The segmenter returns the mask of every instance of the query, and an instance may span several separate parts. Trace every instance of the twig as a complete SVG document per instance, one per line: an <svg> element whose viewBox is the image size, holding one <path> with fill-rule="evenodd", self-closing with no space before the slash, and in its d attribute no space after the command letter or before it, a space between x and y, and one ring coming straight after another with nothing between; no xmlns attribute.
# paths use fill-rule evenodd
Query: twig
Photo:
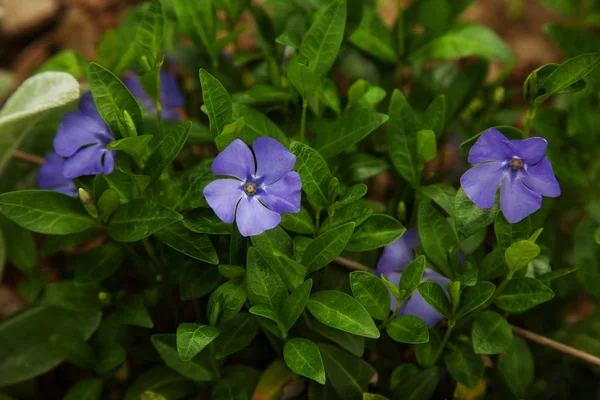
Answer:
<svg viewBox="0 0 600 400"><path fill-rule="evenodd" d="M597 367L600 367L600 358L551 339L512 325L513 333L526 339L539 344L553 349L568 355L570 355Z"/></svg>
<svg viewBox="0 0 600 400"><path fill-rule="evenodd" d="M42 165L44 163L44 159L41 157L18 150L15 150L12 155L13 158L29 162L30 163L38 165Z"/></svg>
<svg viewBox="0 0 600 400"><path fill-rule="evenodd" d="M600 366L600 358L543 336L515 326L512 326L513 333L528 340L553 349L581 360L599 368ZM335 260L336 263L350 270L358 270L373 273L375 270L363 264L338 256Z"/></svg>

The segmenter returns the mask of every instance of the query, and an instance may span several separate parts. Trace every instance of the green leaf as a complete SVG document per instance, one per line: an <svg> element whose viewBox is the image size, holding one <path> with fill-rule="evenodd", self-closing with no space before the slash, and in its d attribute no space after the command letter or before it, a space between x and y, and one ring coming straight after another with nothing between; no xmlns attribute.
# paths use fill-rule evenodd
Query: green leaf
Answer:
<svg viewBox="0 0 600 400"><path fill-rule="evenodd" d="M44 190L24 190L0 194L0 212L15 223L29 230L40 233L62 235L80 232L97 226L96 222L88 215L79 200L54 191Z"/></svg>
<svg viewBox="0 0 600 400"><path fill-rule="evenodd" d="M118 321L123 324L138 326L144 328L153 328L154 325L144 302L144 298L140 295L126 295L117 299L115 316Z"/></svg>
<svg viewBox="0 0 600 400"><path fill-rule="evenodd" d="M300 49L300 56L308 61L308 67L320 76L326 75L337 57L343 38L346 19L346 0L335 0L317 19L311 26L304 37Z"/></svg>
<svg viewBox="0 0 600 400"><path fill-rule="evenodd" d="M219 307L219 321L223 323L234 317L239 312L246 301L247 297L246 282L242 279L228 281L219 286L211 295L208 302L207 313L210 316L215 307Z"/></svg>
<svg viewBox="0 0 600 400"><path fill-rule="evenodd" d="M436 136L434 131L427 129L423 130L419 130L417 133L417 156L421 164L422 163L428 162L434 159L437 155Z"/></svg>
<svg viewBox="0 0 600 400"><path fill-rule="evenodd" d="M219 325L221 332L220 336L215 341L215 358L222 359L229 355L237 352L243 349L250 344L258 332L259 328L255 318L247 313L239 313L229 320Z"/></svg>
<svg viewBox="0 0 600 400"><path fill-rule="evenodd" d="M248 251L246 280L249 300L251 305L264 304L268 305L273 311L277 312L281 307L287 296L287 290L281 278L271 267L253 246Z"/></svg>
<svg viewBox="0 0 600 400"><path fill-rule="evenodd" d="M317 92L321 89L321 80L320 76L304 65L299 63L295 60L291 60L286 69L287 75L290 82L300 94L305 101L309 100Z"/></svg>
<svg viewBox="0 0 600 400"><path fill-rule="evenodd" d="M149 70L156 66L157 62L157 55L164 37L164 19L163 12L160 0L152 0L141 21L137 29L134 47L134 51L137 73L141 75L147 74Z"/></svg>
<svg viewBox="0 0 600 400"><path fill-rule="evenodd" d="M283 326L286 330L290 330L305 309L312 287L313 283L312 279L308 279L294 290L287 298L283 304L280 314Z"/></svg>
<svg viewBox="0 0 600 400"><path fill-rule="evenodd" d="M541 83L541 89L538 91L533 104L537 106L554 94L559 93L584 78L600 65L600 52L585 54L572 58L559 66L544 79Z"/></svg>
<svg viewBox="0 0 600 400"><path fill-rule="evenodd" d="M512 393L518 398L526 398L529 392L530 387L534 383L535 373L534 359L532 354L526 341L519 337L515 336L509 348L505 353L498 357L498 371Z"/></svg>
<svg viewBox="0 0 600 400"><path fill-rule="evenodd" d="M253 306L249 310L249 312L254 315L262 317L270 320L276 324L279 328L278 335L279 336L283 335L284 330L282 330L282 324L281 319L279 315L276 310L272 309L268 304L258 304Z"/></svg>
<svg viewBox="0 0 600 400"><path fill-rule="evenodd" d="M461 318L468 314L487 302L491 297L495 290L495 285L489 282L478 282L473 286L467 287L462 291L460 299L460 305L456 313L456 318Z"/></svg>
<svg viewBox="0 0 600 400"><path fill-rule="evenodd" d="M26 310L4 322L0 327L0 357L3 361L0 365L0 387L11 385L28 380L45 373L59 365L64 359L64 354L56 347L52 345L52 338L63 340L74 339L84 341L90 338L99 325L101 318L101 312L74 312L58 308L41 306Z"/></svg>
<svg viewBox="0 0 600 400"><path fill-rule="evenodd" d="M417 160L417 132L419 129L419 125L413 110L400 90L396 89L393 92L388 112L389 118L386 134L388 147L393 165L398 172L411 186L416 187L420 185L421 178Z"/></svg>
<svg viewBox="0 0 600 400"><path fill-rule="evenodd" d="M161 395L153 392L151 391L146 391L141 394L140 400L168 400L168 399Z"/></svg>
<svg viewBox="0 0 600 400"><path fill-rule="evenodd" d="M207 359L203 359L201 354L189 361L182 361L178 355L176 334L155 334L151 336L151 342L161 358L167 366L189 379L196 382L208 382L216 379Z"/></svg>
<svg viewBox="0 0 600 400"><path fill-rule="evenodd" d="M309 146L300 142L293 142L291 145L291 150L296 156L296 163L294 168L300 175L302 182L302 189L306 194L311 205L317 210L323 209L328 207L329 203L327 195L327 191L329 183L332 177L328 166L322 156L315 150Z"/></svg>
<svg viewBox="0 0 600 400"><path fill-rule="evenodd" d="M198 208L184 214L183 225L192 232L200 233L204 233L216 235L230 235L232 230L231 224L225 224L216 216L212 210L208 209L202 209Z"/></svg>
<svg viewBox="0 0 600 400"><path fill-rule="evenodd" d="M479 315L473 323L472 332L473 347L476 354L483 354L490 355L503 353L509 348L513 340L512 329L510 325L502 316L495 312L491 311L486 311Z"/></svg>
<svg viewBox="0 0 600 400"><path fill-rule="evenodd" d="M124 259L124 251L121 247L111 243L107 243L95 248L84 254L76 258L74 263L75 269L75 275L74 277L76 282L84 282L101 281L110 277L121 265Z"/></svg>
<svg viewBox="0 0 600 400"><path fill-rule="evenodd" d="M593 33L578 27L568 25L559 23L549 23L544 26L544 31L555 43L566 57L570 58L578 56L582 54L595 52L600 46L600 42L596 36Z"/></svg>
<svg viewBox="0 0 600 400"><path fill-rule="evenodd" d="M387 289L384 283L377 277L369 273L361 271L355 271L350 274L350 284L354 298L365 308L374 319L381 320L385 320L388 316L390 312L390 297Z"/></svg>
<svg viewBox="0 0 600 400"><path fill-rule="evenodd" d="M217 266L208 266L200 264L198 261L192 259L188 259L184 265L180 281L180 296L182 300L193 300L204 296L211 292L221 283L222 279Z"/></svg>
<svg viewBox="0 0 600 400"><path fill-rule="evenodd" d="M214 340L218 337L220 332L218 328L194 323L182 323L178 326L176 335L177 351L181 360L184 361L190 361Z"/></svg>
<svg viewBox="0 0 600 400"><path fill-rule="evenodd" d="M325 325L316 320L312 320L311 325L313 330L325 338L335 343L350 353L358 357L362 357L365 349L365 340L363 337L351 334Z"/></svg>
<svg viewBox="0 0 600 400"><path fill-rule="evenodd" d="M179 124L164 137L150 156L146 164L143 174L150 177L150 182L152 183L158 180L165 168L176 158L186 141L192 125L188 120Z"/></svg>
<svg viewBox="0 0 600 400"><path fill-rule="evenodd" d="M506 249L505 256L506 264L511 272L515 272L526 267L540 254L541 250L538 245L528 240L522 240L515 242Z"/></svg>
<svg viewBox="0 0 600 400"><path fill-rule="evenodd" d="M327 377L335 391L341 398L350 400L362 398L362 393L367 390L368 385L376 371L365 361L352 355L341 349L335 346L321 343L318 346L322 356Z"/></svg>
<svg viewBox="0 0 600 400"><path fill-rule="evenodd" d="M358 252L373 250L387 245L398 239L406 230L400 222L391 216L383 214L374 214L368 218L365 222L357 227L347 245L345 250Z"/></svg>
<svg viewBox="0 0 600 400"><path fill-rule="evenodd" d="M342 292L331 290L327 290L312 294L307 304L308 309L315 318L324 324L343 331L361 336L376 339L381 336L369 314L357 300Z"/></svg>
<svg viewBox="0 0 600 400"><path fill-rule="evenodd" d="M388 116L384 114L364 109L360 109L350 113L346 113L342 119L337 120L324 124L321 132L317 131L317 138L315 148L326 160L341 153L348 148L362 140L388 120Z"/></svg>
<svg viewBox="0 0 600 400"><path fill-rule="evenodd" d="M383 61L394 63L397 59L394 47L394 43L392 33L378 15L374 8L370 7L364 7L362 18L358 27L349 38L350 42L360 49ZM350 12L350 4L347 11Z"/></svg>
<svg viewBox="0 0 600 400"><path fill-rule="evenodd" d="M268 400L275 400L281 398L285 387L296 379L297 375L290 370L282 359L276 359L263 371L251 397Z"/></svg>
<svg viewBox="0 0 600 400"><path fill-rule="evenodd" d="M232 103L229 95L227 91L220 82L205 70L201 68L200 73L200 79L204 101L208 114L210 123L209 127L214 139L221 134L226 125L232 121Z"/></svg>
<svg viewBox="0 0 600 400"><path fill-rule="evenodd" d="M147 370L141 373L137 379L130 385L125 395L124 400L139 400L142 393L149 390L162 395L170 399L179 399L189 394L195 390L195 384L191 381L165 366L158 366Z"/></svg>
<svg viewBox="0 0 600 400"><path fill-rule="evenodd" d="M509 223L503 215L502 213L498 213L494 225L495 234L499 247L503 254L514 242L528 238L531 230L531 219L528 217L517 223L513 224Z"/></svg>
<svg viewBox="0 0 600 400"><path fill-rule="evenodd" d="M149 151L149 142L153 139L154 135L140 135L142 136L129 137L122 139L117 140L110 143L106 146L106 149L111 150L119 150L131 155L138 164L145 162Z"/></svg>
<svg viewBox="0 0 600 400"><path fill-rule="evenodd" d="M115 240L123 242L132 242L141 240L159 231L169 225L182 220L183 218L180 214L157 203L151 200L141 199L136 199L120 207L113 215L108 225L108 233Z"/></svg>
<svg viewBox="0 0 600 400"><path fill-rule="evenodd" d="M444 127L446 118L446 99L445 95L441 94L436 96L426 109L422 119L424 128L429 129L435 132L436 141L439 140L444 131Z"/></svg>
<svg viewBox="0 0 600 400"><path fill-rule="evenodd" d="M458 346L454 347L451 351L446 353L444 357L444 361L451 376L460 383L472 389L476 386L479 381L483 378L484 372L484 365L482 357L474 353L472 347L463 343Z"/></svg>
<svg viewBox="0 0 600 400"><path fill-rule="evenodd" d="M305 251L302 258L302 263L307 269L308 274L314 272L324 267L334 260L345 248L351 236L354 229L354 223L348 223L332 229L321 234L311 242Z"/></svg>
<svg viewBox="0 0 600 400"><path fill-rule="evenodd" d="M6 233L0 239L2 249L0 249L0 279L2 274L2 267L5 258L22 272L28 275L32 275L35 271L37 264L37 252L35 239L32 232L10 221L0 217L0 234L2 230Z"/></svg>
<svg viewBox="0 0 600 400"><path fill-rule="evenodd" d="M103 383L102 379L82 379L75 383L64 396L63 400L100 400L101 398L103 387Z"/></svg>
<svg viewBox="0 0 600 400"><path fill-rule="evenodd" d="M301 338L295 338L286 342L283 350L284 360L289 368L296 373L314 380L321 384L325 384L326 379L325 374L325 369L319 349L315 343L307 339Z"/></svg>
<svg viewBox="0 0 600 400"><path fill-rule="evenodd" d="M202 50L209 55L212 60L216 60L218 55L216 52L216 21L215 12L211 0L196 1L192 0L174 0L173 5L178 21L181 25L181 27L194 43L197 48Z"/></svg>
<svg viewBox="0 0 600 400"><path fill-rule="evenodd" d="M429 332L425 322L417 316L409 315L403 315L392 319L393 320L386 326L386 331L389 337L398 342L403 343L415 344L426 343L429 341Z"/></svg>
<svg viewBox="0 0 600 400"><path fill-rule="evenodd" d="M388 398L382 395L370 393L363 393L363 395L362 400L389 400Z"/></svg>
<svg viewBox="0 0 600 400"><path fill-rule="evenodd" d="M363 184L356 184L349 188L343 196L338 200L338 204L345 205L353 203L361 199L366 194L368 189L367 185Z"/></svg>
<svg viewBox="0 0 600 400"><path fill-rule="evenodd" d="M313 234L315 229L313 219L305 208L301 206L300 212L296 213L290 213L282 214L281 226L287 230L290 231L303 234Z"/></svg>
<svg viewBox="0 0 600 400"><path fill-rule="evenodd" d="M429 400L436 389L440 381L441 375L440 369L436 366L424 370L415 375L410 377L395 390L395 393L407 394L402 399L409 400Z"/></svg>
<svg viewBox="0 0 600 400"><path fill-rule="evenodd" d="M43 296L40 303L44 305L58 307L79 312L90 312L100 310L104 305L99 299L99 294L103 288L97 283L92 283L78 284L71 280L64 280L47 285Z"/></svg>
<svg viewBox="0 0 600 400"><path fill-rule="evenodd" d="M423 186L419 188L419 191L432 200L446 212L449 216L454 216L455 199L456 193L456 189L449 185L443 184L432 184L434 185Z"/></svg>
<svg viewBox="0 0 600 400"><path fill-rule="evenodd" d="M453 229L449 223L433 205L428 202L423 202L419 204L418 213L418 227L419 233L427 258L433 262L439 269L447 275L450 270L450 266L448 262L448 250L453 249L458 250L458 242Z"/></svg>
<svg viewBox="0 0 600 400"><path fill-rule="evenodd" d="M459 237L464 239L472 235L480 229L485 227L492 223L496 217L499 211L499 207L496 203L492 208L486 209L481 209L468 198L462 189L459 189L456 194L454 216Z"/></svg>
<svg viewBox="0 0 600 400"><path fill-rule="evenodd" d="M494 304L506 311L513 312L520 312L525 311L547 301L551 300L554 296L554 292L538 280L527 277L513 278L507 285L502 293L495 297Z"/></svg>
<svg viewBox="0 0 600 400"><path fill-rule="evenodd" d="M329 216L323 225L330 229L340 226L347 223L352 222L357 226L359 226L369 218L373 214L373 209L366 202L360 201L344 206L336 207L333 217Z"/></svg>
<svg viewBox="0 0 600 400"><path fill-rule="evenodd" d="M219 273L224 277L228 279L232 279L243 278L246 276L246 271L243 267L234 265L220 264L218 267Z"/></svg>
<svg viewBox="0 0 600 400"><path fill-rule="evenodd" d="M71 75L61 72L43 72L27 79L17 89L6 101L0 112L0 174L2 172L11 158L14 150L18 149L25 138L38 122L54 110L78 99L79 95L79 84Z"/></svg>
<svg viewBox="0 0 600 400"><path fill-rule="evenodd" d="M410 297L417 288L421 281L426 267L425 268L426 261L425 257L422 255L409 263L403 271L401 277L399 284L399 290L405 292L404 298L407 299Z"/></svg>
<svg viewBox="0 0 600 400"><path fill-rule="evenodd" d="M249 105L256 105L276 103L282 103L293 100L296 96L290 90L265 84L256 84L249 89L243 92L232 93L231 98L234 103Z"/></svg>
<svg viewBox="0 0 600 400"><path fill-rule="evenodd" d="M211 264L218 264L219 260L215 249L208 235L195 233L186 228L181 221L167 226L157 233L157 237L164 243L170 247L192 258Z"/></svg>
<svg viewBox="0 0 600 400"><path fill-rule="evenodd" d="M124 114L125 110L133 121L138 133L142 135L144 126L141 112L137 101L122 82L111 72L96 63L90 63L88 67L88 73L90 88L94 101L99 113L115 135L119 132L122 136L126 136L124 130L127 125Z"/></svg>
<svg viewBox="0 0 600 400"><path fill-rule="evenodd" d="M427 303L439 313L448 318L452 315L449 301L447 295L439 284L433 281L426 281L421 283L418 287L418 291L421 296Z"/></svg>
<svg viewBox="0 0 600 400"><path fill-rule="evenodd" d="M409 59L414 62L423 62L435 60L451 60L468 57L479 57L490 60L496 60L511 64L515 61L515 57L507 44L492 30L482 25L459 24L443 35L429 42L416 50L410 55Z"/></svg>

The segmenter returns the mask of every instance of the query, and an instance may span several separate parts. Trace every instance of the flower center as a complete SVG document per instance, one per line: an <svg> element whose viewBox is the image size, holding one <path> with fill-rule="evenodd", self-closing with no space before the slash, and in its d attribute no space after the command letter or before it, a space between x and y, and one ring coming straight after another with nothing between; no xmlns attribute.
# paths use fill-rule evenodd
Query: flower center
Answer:
<svg viewBox="0 0 600 400"><path fill-rule="evenodd" d="M521 159L517 158L513 158L510 162L510 166L514 171L523 167L523 162Z"/></svg>
<svg viewBox="0 0 600 400"><path fill-rule="evenodd" d="M246 183L244 186L244 192L248 195L253 195L256 193L257 189L256 184L252 183Z"/></svg>

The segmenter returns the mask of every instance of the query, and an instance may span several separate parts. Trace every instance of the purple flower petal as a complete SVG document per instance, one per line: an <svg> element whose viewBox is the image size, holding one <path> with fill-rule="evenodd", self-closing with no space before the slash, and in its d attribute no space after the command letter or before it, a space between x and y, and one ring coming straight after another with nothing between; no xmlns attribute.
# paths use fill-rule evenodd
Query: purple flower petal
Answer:
<svg viewBox="0 0 600 400"><path fill-rule="evenodd" d="M438 324L443 318L443 316L430 306L421 296L418 291L415 291L411 297L404 303L400 311L399 315L412 315L421 318L429 328L431 328Z"/></svg>
<svg viewBox="0 0 600 400"><path fill-rule="evenodd" d="M219 179L210 183L204 188L203 193L208 204L222 221L226 223L232 223L234 220L236 208L243 195L242 184L240 181L233 179Z"/></svg>
<svg viewBox="0 0 600 400"><path fill-rule="evenodd" d="M281 216L277 213L270 210L260 203L260 202L256 196L244 196L238 204L236 215L236 223L241 234L245 237L258 235L268 230L275 228L281 222Z"/></svg>
<svg viewBox="0 0 600 400"><path fill-rule="evenodd" d="M516 155L523 160L526 164L530 165L537 164L545 156L548 144L546 140L540 137L534 137L523 140L512 140L511 142L515 150Z"/></svg>
<svg viewBox="0 0 600 400"><path fill-rule="evenodd" d="M253 176L255 172L255 166L253 154L246 144L241 139L236 139L220 153L216 157L212 164L212 172L218 175L224 175L236 177L241 180L244 181Z"/></svg>
<svg viewBox="0 0 600 400"><path fill-rule="evenodd" d="M103 167L104 167L103 174L108 175L113 172L115 165L115 161L116 151L111 151L107 150L104 154L104 157L102 161Z"/></svg>
<svg viewBox="0 0 600 400"><path fill-rule="evenodd" d="M140 81L134 73L123 78L122 79L123 84L127 87L133 96L144 106L151 112L156 115L156 109L154 103L150 97L144 91Z"/></svg>
<svg viewBox="0 0 600 400"><path fill-rule="evenodd" d="M491 163L481 164L474 167L465 172L460 178L461 186L468 198L476 204L480 208L490 208L494 205L496 193L499 185L504 176L508 173L508 166L501 162L489 162Z"/></svg>
<svg viewBox="0 0 600 400"><path fill-rule="evenodd" d="M469 152L468 162L474 164L491 161L505 161L512 158L515 154L515 152L511 143L502 133L495 129L491 128L483 133L478 139Z"/></svg>
<svg viewBox="0 0 600 400"><path fill-rule="evenodd" d="M108 151L101 144L96 144L84 148L78 151L72 156L66 159L62 171L64 176L71 179L86 175L95 175L104 173L105 167L103 164L103 157Z"/></svg>
<svg viewBox="0 0 600 400"><path fill-rule="evenodd" d="M68 195L76 198L78 194L78 190L73 180L67 178L63 176L62 172L64 164L64 159L55 153L49 153L45 158L45 162L40 168L37 179L37 186L42 189L54 190Z"/></svg>
<svg viewBox="0 0 600 400"><path fill-rule="evenodd" d="M545 157L536 165L530 166L524 174L522 178L523 182L527 187L535 192L547 197L556 197L560 196L561 192L560 186L554 174L552 166L547 157Z"/></svg>
<svg viewBox="0 0 600 400"><path fill-rule="evenodd" d="M516 223L537 211L541 207L542 201L542 197L525 186L522 180L516 177L516 173L511 173L504 178L501 189L500 200L501 209L508 222L512 223Z"/></svg>
<svg viewBox="0 0 600 400"><path fill-rule="evenodd" d="M93 144L101 144L105 145L114 139L109 128L104 121L93 118L81 111L75 111L66 115L61 122L53 142L56 153L64 157L70 157L76 153L82 147Z"/></svg>
<svg viewBox="0 0 600 400"><path fill-rule="evenodd" d="M384 247L383 253L377 265L377 275L385 274L387 275L397 271L401 271L415 258L413 250L420 242L417 227L408 230L398 239L392 243Z"/></svg>
<svg viewBox="0 0 600 400"><path fill-rule="evenodd" d="M299 174L296 172L289 172L276 182L267 186L262 189L263 194L259 195L260 202L272 210L279 213L295 213L300 211L301 191L302 184Z"/></svg>
<svg viewBox="0 0 600 400"><path fill-rule="evenodd" d="M296 159L295 155L292 153L276 140L269 137L260 137L254 141L252 146L257 163L257 168L256 175L264 184L269 185L279 180L285 174L291 171L295 165Z"/></svg>

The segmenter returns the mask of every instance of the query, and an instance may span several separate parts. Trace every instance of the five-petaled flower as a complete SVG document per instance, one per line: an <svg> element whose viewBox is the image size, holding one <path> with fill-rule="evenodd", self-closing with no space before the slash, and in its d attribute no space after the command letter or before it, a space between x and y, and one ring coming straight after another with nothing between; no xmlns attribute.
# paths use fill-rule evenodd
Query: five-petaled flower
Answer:
<svg viewBox="0 0 600 400"><path fill-rule="evenodd" d="M113 171L115 164L115 151L106 150L106 145L114 140L110 129L98 112L90 92L81 97L78 110L68 113L63 117L54 140L54 151L65 159L61 174L66 178L71 179L86 175L109 174Z"/></svg>
<svg viewBox="0 0 600 400"><path fill-rule="evenodd" d="M64 159L59 155L55 153L50 153L46 155L44 163L40 168L37 178L37 184L39 188L57 191L72 197L78 197L78 189L72 179L63 176Z"/></svg>
<svg viewBox="0 0 600 400"><path fill-rule="evenodd" d="M491 128L485 131L470 150L468 161L472 164L478 164L463 174L460 180L463 189L468 198L481 208L491 208L494 204L498 187L502 183L500 194L500 205L506 219L511 223L519 222L539 209L542 203L542 196L551 197L558 197L561 192L559 184L553 172L552 166L546 155L547 141L539 136L523 140L509 140L496 129Z"/></svg>
<svg viewBox="0 0 600 400"><path fill-rule="evenodd" d="M180 119L180 115L178 109L184 106L185 101L184 96L177 82L175 75L164 70L160 70L160 94L161 114L164 119ZM127 86L131 93L149 110L156 115L156 108L153 101L144 91L138 78L134 73L122 79L123 83Z"/></svg>
<svg viewBox="0 0 600 400"><path fill-rule="evenodd" d="M252 143L252 151L241 139L236 139L215 158L212 165L213 174L230 176L237 179L218 179L207 185L204 190L204 195L209 205L223 222L232 223L235 219L240 233L245 237L258 235L277 226L281 220L280 213L295 213L300 211L301 183L299 174L292 171L297 158L274 138L260 137Z"/></svg>
<svg viewBox="0 0 600 400"><path fill-rule="evenodd" d="M414 260L415 256L413 249L420 244L420 240L417 228L411 228L404 233L400 238L384 248L382 256L377 264L376 273L378 276L385 274L388 279L397 286L399 283L404 269ZM404 301L399 311L398 315L413 315L422 319L430 329L443 319L442 315L433 309L422 297L416 290L410 298ZM433 281L441 285L444 290L446 290L446 284L451 280L426 267L421 281ZM391 301L391 310L395 311L397 304L396 298L390 293Z"/></svg>

